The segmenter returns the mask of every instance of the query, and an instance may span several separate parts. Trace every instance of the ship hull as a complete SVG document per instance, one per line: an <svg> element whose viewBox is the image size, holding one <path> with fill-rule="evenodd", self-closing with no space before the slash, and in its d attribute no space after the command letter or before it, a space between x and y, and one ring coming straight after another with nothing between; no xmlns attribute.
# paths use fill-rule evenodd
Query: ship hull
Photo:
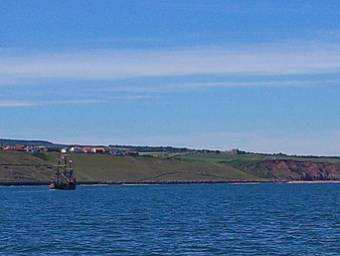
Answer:
<svg viewBox="0 0 340 256"><path fill-rule="evenodd" d="M53 183L49 184L49 189L62 190L75 190L76 188L76 183L71 182L69 183L59 183L51 182Z"/></svg>

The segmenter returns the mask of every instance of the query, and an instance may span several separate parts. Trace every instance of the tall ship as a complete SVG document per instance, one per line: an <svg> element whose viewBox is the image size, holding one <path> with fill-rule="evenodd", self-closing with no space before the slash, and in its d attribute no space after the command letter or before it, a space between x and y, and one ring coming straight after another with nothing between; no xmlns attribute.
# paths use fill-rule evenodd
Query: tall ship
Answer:
<svg viewBox="0 0 340 256"><path fill-rule="evenodd" d="M63 153L61 153L60 156L57 161L57 165L55 166L56 170L55 176L49 185L50 190L51 189L70 190L75 190L77 185L76 180L74 176L74 171L72 165L72 161L69 154Z"/></svg>

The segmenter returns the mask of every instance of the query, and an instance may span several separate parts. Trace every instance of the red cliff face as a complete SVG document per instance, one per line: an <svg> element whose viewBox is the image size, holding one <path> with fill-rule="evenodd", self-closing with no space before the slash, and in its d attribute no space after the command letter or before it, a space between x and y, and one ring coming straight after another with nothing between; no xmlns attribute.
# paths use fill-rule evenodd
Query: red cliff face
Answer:
<svg viewBox="0 0 340 256"><path fill-rule="evenodd" d="M321 162L306 161L286 160L265 160L262 166L271 173L276 179L299 180L311 181L315 180L340 180L340 164L327 163Z"/></svg>

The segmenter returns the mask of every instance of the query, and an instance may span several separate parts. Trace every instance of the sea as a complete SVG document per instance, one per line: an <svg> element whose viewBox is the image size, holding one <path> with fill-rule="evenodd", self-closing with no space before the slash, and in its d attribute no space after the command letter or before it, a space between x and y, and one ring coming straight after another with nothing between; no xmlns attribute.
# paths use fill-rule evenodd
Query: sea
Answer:
<svg viewBox="0 0 340 256"><path fill-rule="evenodd" d="M309 255L340 256L340 184L191 184L189 185L122 185L100 186L80 186L74 191L49 191L46 186L24 186L0 187L0 255L150 255L275 255L304 256Z"/></svg>

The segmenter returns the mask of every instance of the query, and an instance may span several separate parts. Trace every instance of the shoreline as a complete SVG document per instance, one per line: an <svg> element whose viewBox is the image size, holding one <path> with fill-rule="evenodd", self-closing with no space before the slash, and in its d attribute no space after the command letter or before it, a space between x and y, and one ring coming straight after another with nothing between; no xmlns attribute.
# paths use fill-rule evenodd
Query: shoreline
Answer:
<svg viewBox="0 0 340 256"><path fill-rule="evenodd" d="M116 185L174 185L195 184L253 184L339 184L340 180L326 180L304 181L282 181L278 180L260 181L254 180L244 181L236 180L214 181L208 181L194 180L192 181L131 181L125 182L121 181L113 182L102 182L98 181L88 182L78 182L77 186L78 185L83 186L93 186ZM42 186L50 184L48 181L42 181L40 182L0 182L0 186Z"/></svg>
<svg viewBox="0 0 340 256"><path fill-rule="evenodd" d="M126 181L128 182L123 181L119 181L105 182L101 181L85 182L77 182L77 185L132 185L150 185L154 184L157 185L178 184L217 184L230 183L235 184L258 183L276 183L278 182L268 181L241 181L237 180L233 181L206 181L195 180L191 181ZM45 181L46 182L41 181L43 182L0 182L0 186L36 186L47 185L51 182Z"/></svg>
<svg viewBox="0 0 340 256"><path fill-rule="evenodd" d="M320 184L329 183L327 184L331 183L333 184L340 183L340 180L318 180L314 181L289 181L285 183L294 184Z"/></svg>

